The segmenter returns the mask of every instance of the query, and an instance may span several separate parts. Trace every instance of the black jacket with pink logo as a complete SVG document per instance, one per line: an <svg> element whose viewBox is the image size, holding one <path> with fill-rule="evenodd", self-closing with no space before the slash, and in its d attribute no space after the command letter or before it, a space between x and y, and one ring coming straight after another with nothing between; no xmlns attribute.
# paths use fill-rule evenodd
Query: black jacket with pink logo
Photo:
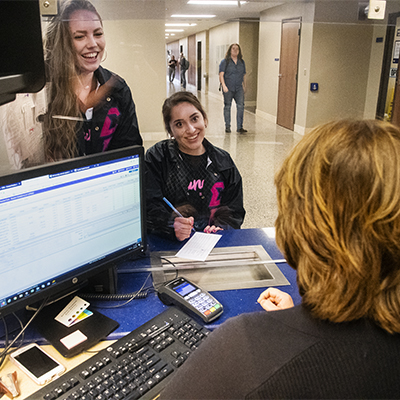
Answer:
<svg viewBox="0 0 400 400"><path fill-rule="evenodd" d="M130 89L124 79L106 69L99 67L95 72L95 76L101 86L112 78L112 88L108 94L93 108L92 120L86 120L78 133L78 147L79 155L92 154L125 147L133 145L142 145L142 139L139 130L135 106Z"/></svg>
<svg viewBox="0 0 400 400"><path fill-rule="evenodd" d="M215 225L225 229L239 229L243 222L244 218L242 179L240 174L229 153L222 149L216 147L204 138L203 143L207 152L202 156L192 157L180 152L175 139L168 139L157 143L146 151L145 162L146 170L145 175L147 218L147 231L169 237L174 237L173 221L176 216L163 200L165 196L180 212L185 217L193 216L195 220L194 227L197 231L203 231L207 225ZM200 158L193 163L193 158Z"/></svg>

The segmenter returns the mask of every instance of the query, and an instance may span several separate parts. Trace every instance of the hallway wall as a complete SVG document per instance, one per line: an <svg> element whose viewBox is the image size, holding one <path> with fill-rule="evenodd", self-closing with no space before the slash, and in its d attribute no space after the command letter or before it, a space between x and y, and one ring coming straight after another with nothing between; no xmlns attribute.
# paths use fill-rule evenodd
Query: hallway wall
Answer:
<svg viewBox="0 0 400 400"><path fill-rule="evenodd" d="M131 90L136 106L140 130L144 132L150 132L162 130L161 111L161 106L165 97L166 67L166 55L164 41L164 25L158 20L104 20L104 28L106 40L107 58L101 65L122 76L127 82ZM154 109L160 110L155 119Z"/></svg>
<svg viewBox="0 0 400 400"><path fill-rule="evenodd" d="M278 89L279 58L281 31L281 21L285 19L301 17L302 21L298 75L298 87L294 131L303 134L316 125L331 119L351 117L360 118L375 118L384 43L377 38L384 38L384 29L378 29L384 26L385 21L367 20L362 22L358 21L358 3L346 1L327 1L314 3L286 4L269 9L262 13L260 21L259 74L257 104L257 113L271 121L276 121ZM319 83L319 89L316 93L309 90L311 82Z"/></svg>
<svg viewBox="0 0 400 400"><path fill-rule="evenodd" d="M310 69L310 82L319 82L319 92L308 92L308 105L305 129L309 128L328 120L340 118L363 118L367 91L372 37L373 30L372 26L320 24L315 22L313 32L313 42ZM375 108L378 95L376 91L375 96ZM375 112L368 117L375 118Z"/></svg>

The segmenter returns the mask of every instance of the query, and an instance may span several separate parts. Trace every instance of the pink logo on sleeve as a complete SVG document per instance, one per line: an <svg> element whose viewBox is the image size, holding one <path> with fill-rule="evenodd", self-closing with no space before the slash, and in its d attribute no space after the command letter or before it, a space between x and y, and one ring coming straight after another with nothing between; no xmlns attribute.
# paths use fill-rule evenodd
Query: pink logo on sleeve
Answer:
<svg viewBox="0 0 400 400"><path fill-rule="evenodd" d="M211 189L212 195L209 207L211 208L213 207L217 207L219 206L221 202L220 197L221 192L224 190L224 182L216 182Z"/></svg>
<svg viewBox="0 0 400 400"><path fill-rule="evenodd" d="M103 138L103 151L107 150L109 144L112 138L112 136L116 129L117 128L120 114L120 111L115 106L108 111L108 115L107 115L101 132L100 137Z"/></svg>

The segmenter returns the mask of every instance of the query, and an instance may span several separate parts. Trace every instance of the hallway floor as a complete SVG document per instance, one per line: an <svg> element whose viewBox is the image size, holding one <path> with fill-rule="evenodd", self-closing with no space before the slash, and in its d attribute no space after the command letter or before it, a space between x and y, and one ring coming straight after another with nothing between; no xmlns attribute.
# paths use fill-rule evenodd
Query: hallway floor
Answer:
<svg viewBox="0 0 400 400"><path fill-rule="evenodd" d="M243 178L244 198L244 204L246 215L242 228L258 228L274 226L277 213L276 194L274 184L274 176L285 157L301 137L292 131L285 129L258 116L246 109L244 117L244 128L249 131L245 134L236 133L236 122L235 102L232 106L232 133L225 133L225 128L223 116L223 101L212 95L207 95L196 91L194 87L188 86L187 90L191 91L198 96L206 110L209 121L206 136L213 144L228 151L235 162ZM167 137L167 133L163 132L159 134L152 134L150 138L143 134L144 146L147 149L156 142ZM167 80L167 95L182 89L176 79L173 84Z"/></svg>

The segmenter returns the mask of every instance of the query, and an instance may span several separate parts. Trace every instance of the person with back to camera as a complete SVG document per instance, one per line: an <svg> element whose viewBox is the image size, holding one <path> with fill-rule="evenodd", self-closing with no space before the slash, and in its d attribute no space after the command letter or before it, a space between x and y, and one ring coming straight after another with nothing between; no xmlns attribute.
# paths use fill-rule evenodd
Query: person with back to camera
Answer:
<svg viewBox="0 0 400 400"><path fill-rule="evenodd" d="M219 78L222 88L224 100L224 109L225 133L231 133L231 110L232 100L235 99L237 110L236 116L237 130L238 133L245 133L248 131L243 128L244 112L244 95L246 88L246 67L239 44L235 43L230 45L226 53L225 57L221 62L219 66Z"/></svg>
<svg viewBox="0 0 400 400"><path fill-rule="evenodd" d="M161 399L272 399L302 399L399 398L400 384L400 129L388 123L374 120L362 121L343 120L319 126L303 138L284 162L275 179L278 202L278 216L276 222L276 240L288 263L297 270L297 280L302 303L294 307L290 295L275 288L269 288L260 295L258 301L267 312L248 313L230 319L215 330L203 344L188 359L161 394Z"/></svg>
<svg viewBox="0 0 400 400"><path fill-rule="evenodd" d="M166 130L171 138L157 143L147 150L145 157L146 173L146 190L147 224L149 231L182 241L190 237L193 228L197 231L212 233L225 229L239 229L244 219L242 178L229 153L212 145L204 136L208 122L207 116L199 100L192 93L184 91L175 93L165 100L162 109L163 118ZM175 206L182 216L175 214L163 199L164 197Z"/></svg>
<svg viewBox="0 0 400 400"><path fill-rule="evenodd" d="M44 144L47 161L53 161L111 150L132 145L142 145L142 139L140 135L135 107L129 87L122 78L100 66L105 50L105 41L102 20L95 8L88 0L67 0L61 4L59 14L53 18L48 27L45 43L45 56L49 81L48 111L44 119Z"/></svg>
<svg viewBox="0 0 400 400"><path fill-rule="evenodd" d="M183 53L181 53L180 56L179 62L180 68L180 73L181 85L185 90L186 88L187 83L186 78L186 72L189 68L189 63Z"/></svg>

